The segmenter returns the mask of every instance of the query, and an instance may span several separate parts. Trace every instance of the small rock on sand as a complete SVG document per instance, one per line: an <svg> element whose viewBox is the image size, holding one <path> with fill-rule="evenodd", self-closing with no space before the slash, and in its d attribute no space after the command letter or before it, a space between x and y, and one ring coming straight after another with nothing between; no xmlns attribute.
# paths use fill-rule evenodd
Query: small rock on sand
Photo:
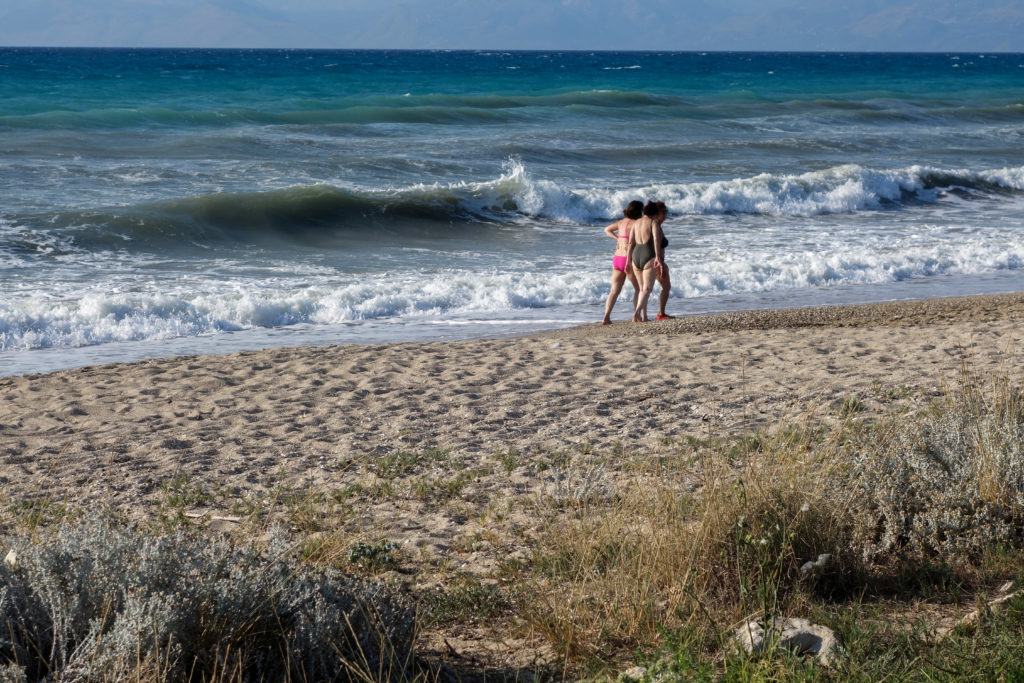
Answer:
<svg viewBox="0 0 1024 683"><path fill-rule="evenodd" d="M763 621L752 621L738 628L734 635L734 641L741 650L748 654L757 654L763 651L767 643L774 641L778 647L790 650L797 654L813 654L822 665L831 666L843 650L834 632L829 628L815 624L803 618L790 618L783 620L776 618L772 622L771 632L767 636Z"/></svg>

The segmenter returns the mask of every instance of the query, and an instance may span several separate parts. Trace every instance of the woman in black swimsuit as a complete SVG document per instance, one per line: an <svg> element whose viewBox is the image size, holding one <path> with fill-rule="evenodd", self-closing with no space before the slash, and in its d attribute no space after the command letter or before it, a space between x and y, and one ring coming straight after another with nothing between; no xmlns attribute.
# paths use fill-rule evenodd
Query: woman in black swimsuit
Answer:
<svg viewBox="0 0 1024 683"><path fill-rule="evenodd" d="M662 258L661 267L657 272L657 281L661 287L659 298L659 307L656 319L663 320L673 318L664 311L670 295L671 285L669 273L669 268ZM668 213L667 207L663 201L648 201L643 210L645 216L649 217L657 224L661 234L662 257L664 256L664 250L668 245L668 239L664 236L663 225Z"/></svg>
<svg viewBox="0 0 1024 683"><path fill-rule="evenodd" d="M647 304L655 282L662 268L663 251L664 247L662 243L663 237L658 223L649 216L645 216L634 224L631 234L632 256L632 264L641 283L641 288L639 297L633 317L633 322L647 322Z"/></svg>

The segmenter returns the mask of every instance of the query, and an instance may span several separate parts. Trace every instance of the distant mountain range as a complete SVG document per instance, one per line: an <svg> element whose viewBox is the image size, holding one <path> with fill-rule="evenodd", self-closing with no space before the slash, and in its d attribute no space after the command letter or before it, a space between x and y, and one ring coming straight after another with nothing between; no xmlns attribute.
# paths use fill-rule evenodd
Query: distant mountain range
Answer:
<svg viewBox="0 0 1024 683"><path fill-rule="evenodd" d="M1024 5L1018 0L932 0L928 2L868 0L845 2L837 0L685 0L378 0L347 0L328 10L273 10L254 0L94 0L13 0L0 7L0 45L197 46L236 47L583 49L875 51L983 51L1024 52Z"/></svg>

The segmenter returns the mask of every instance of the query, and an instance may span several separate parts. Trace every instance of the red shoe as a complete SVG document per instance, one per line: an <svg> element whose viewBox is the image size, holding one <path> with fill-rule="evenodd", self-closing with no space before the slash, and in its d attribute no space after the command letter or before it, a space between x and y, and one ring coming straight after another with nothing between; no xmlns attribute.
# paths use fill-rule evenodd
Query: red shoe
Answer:
<svg viewBox="0 0 1024 683"><path fill-rule="evenodd" d="M666 315L660 315L656 316L657 321L658 320L664 320L673 319L673 316L665 314Z"/></svg>

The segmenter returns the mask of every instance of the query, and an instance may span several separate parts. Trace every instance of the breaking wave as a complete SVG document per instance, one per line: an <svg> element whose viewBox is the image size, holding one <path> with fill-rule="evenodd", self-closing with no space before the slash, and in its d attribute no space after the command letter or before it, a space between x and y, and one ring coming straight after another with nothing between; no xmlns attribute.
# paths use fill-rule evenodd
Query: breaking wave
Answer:
<svg viewBox="0 0 1024 683"><path fill-rule="evenodd" d="M534 178L522 162L509 160L498 178L492 180L421 184L397 188L339 187L325 184L298 186L262 192L224 193L107 209L7 218L8 228L0 232L0 247L52 252L57 241L69 248L140 249L169 240L190 243L250 242L264 235L315 241L325 235L366 229L367 225L381 226L399 239L406 231L429 232L433 225L479 231L481 224L501 224L531 220L587 225L619 216L623 207L633 199L661 199L675 215L712 215L739 214L800 217L866 211L907 209L953 196L963 199L999 199L1024 193L1024 167L976 171L914 166L889 171L846 165L795 175L769 174L711 182L665 183L620 189L567 187L553 181Z"/></svg>

